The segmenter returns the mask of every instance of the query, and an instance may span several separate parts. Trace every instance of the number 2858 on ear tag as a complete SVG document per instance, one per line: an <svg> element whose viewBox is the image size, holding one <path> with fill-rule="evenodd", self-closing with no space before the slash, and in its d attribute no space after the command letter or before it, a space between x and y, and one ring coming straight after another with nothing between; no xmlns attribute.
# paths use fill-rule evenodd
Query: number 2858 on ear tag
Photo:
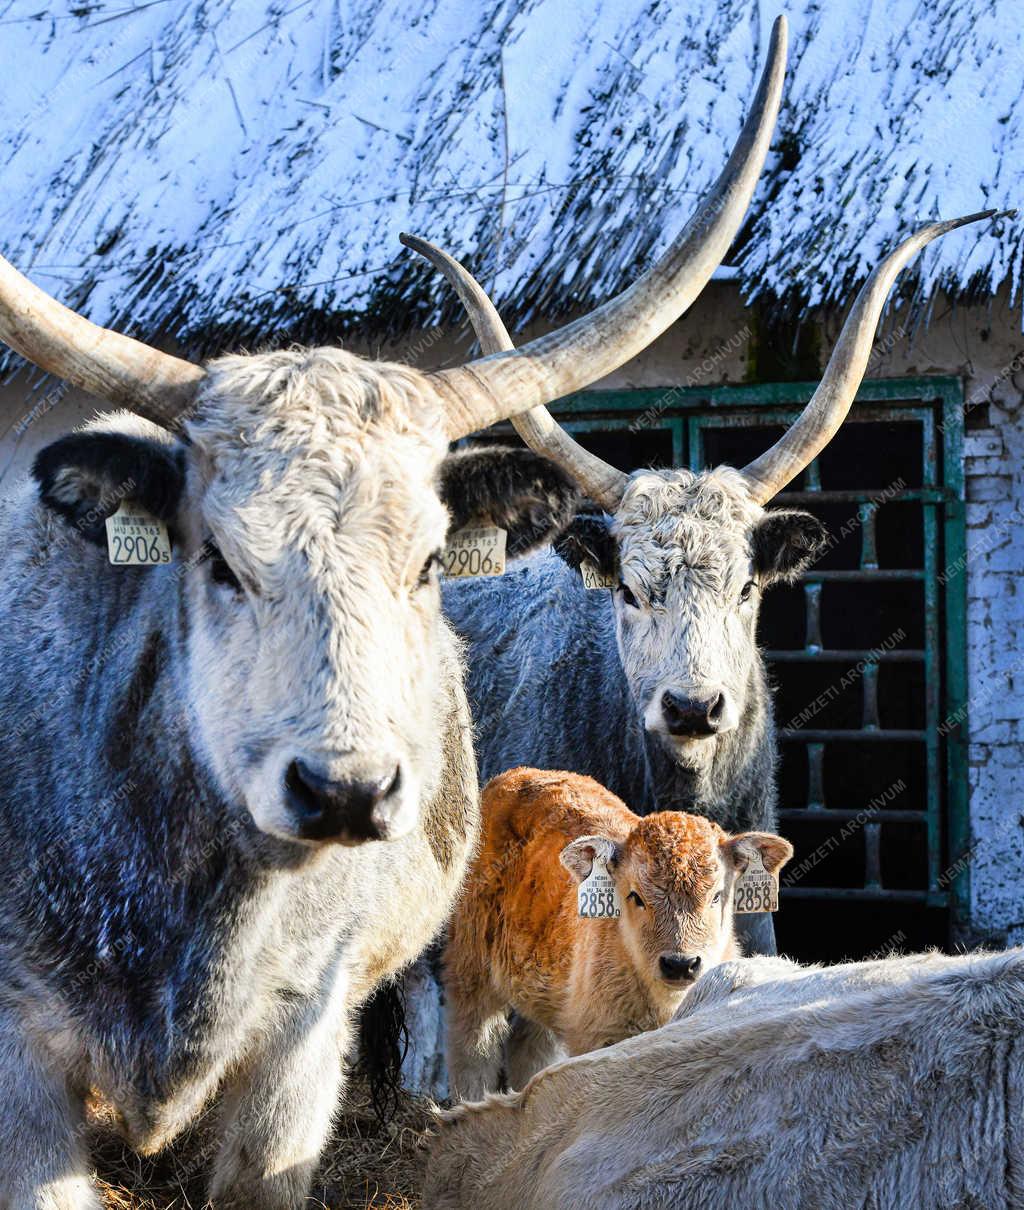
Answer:
<svg viewBox="0 0 1024 1210"><path fill-rule="evenodd" d="M582 918L618 918L621 914L621 905L614 880L608 872L605 861L598 857L594 862L591 873L578 886L578 915Z"/></svg>
<svg viewBox="0 0 1024 1210"><path fill-rule="evenodd" d="M110 563L123 566L138 566L170 563L172 556L169 535L165 523L137 505L128 501L123 501L115 513L105 520L107 538L108 556Z"/></svg>
<svg viewBox="0 0 1024 1210"><path fill-rule="evenodd" d="M749 914L765 912L776 912L778 908L778 885L776 877L765 870L759 855L754 855L747 868L737 879L734 890L734 914Z"/></svg>

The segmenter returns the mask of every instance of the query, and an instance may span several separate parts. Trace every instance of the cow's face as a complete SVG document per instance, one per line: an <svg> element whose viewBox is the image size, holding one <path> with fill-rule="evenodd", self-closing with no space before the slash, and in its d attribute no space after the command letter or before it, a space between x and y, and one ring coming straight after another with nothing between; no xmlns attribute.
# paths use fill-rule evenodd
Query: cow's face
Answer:
<svg viewBox="0 0 1024 1210"><path fill-rule="evenodd" d="M588 557L619 582L614 599L617 638L622 664L633 696L648 732L658 737L679 762L695 768L710 760L720 739L735 729L751 704L758 660L755 635L761 595L772 583L793 578L824 549L826 535L821 523L808 514L791 510L766 511L752 501L741 475L727 467L699 474L684 470L640 472L632 477L610 526L601 520L577 523L559 546L572 563Z"/></svg>
<svg viewBox="0 0 1024 1210"><path fill-rule="evenodd" d="M568 846L561 859L572 869L572 861L591 866L596 852L605 858L622 906L618 925L624 946L641 981L650 988L656 1000L671 1005L677 1003L697 978L733 954L733 892L736 880L757 853L766 871L775 875L794 852L788 841L770 833L747 833L731 836L705 817L667 810L642 818L623 843L600 837L587 837ZM589 869L578 870L585 877Z"/></svg>
<svg viewBox="0 0 1024 1210"><path fill-rule="evenodd" d="M400 366L372 365L334 349L224 358L212 364L184 444L136 439L130 454L145 466L105 465L103 480L146 480L141 502L168 519L177 559L170 568L146 570L180 586L183 685L196 744L226 797L245 806L262 831L307 843L397 838L409 832L438 784L458 665L453 640L440 614L439 562L449 529L473 520L505 523L514 543L519 510L535 529L538 508L555 502L555 525L565 523L574 493L558 471L531 455L514 455L534 488L539 474L550 490L544 502L529 494L510 500L509 474L502 478L503 499L487 499L482 463L509 462L508 451L449 458L438 407L416 373ZM94 431L51 447L42 489L52 497L74 477L76 452L65 444L115 439Z"/></svg>

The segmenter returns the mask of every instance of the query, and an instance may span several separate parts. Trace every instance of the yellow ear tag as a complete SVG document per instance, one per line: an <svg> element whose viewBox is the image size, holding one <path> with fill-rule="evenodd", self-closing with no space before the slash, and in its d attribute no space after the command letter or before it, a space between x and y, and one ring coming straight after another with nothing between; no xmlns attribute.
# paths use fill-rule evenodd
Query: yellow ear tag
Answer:
<svg viewBox="0 0 1024 1210"><path fill-rule="evenodd" d="M166 564L171 562L172 556L170 540L166 524L133 502L125 500L120 505L116 512L105 520L109 563L121 566L137 566Z"/></svg>
<svg viewBox="0 0 1024 1210"><path fill-rule="evenodd" d="M457 531L451 536L443 556L445 574L449 577L501 576L505 570L505 563L507 531L497 527L469 527Z"/></svg>
<svg viewBox="0 0 1024 1210"><path fill-rule="evenodd" d="M765 870L760 854L755 852L747 868L736 881L734 892L734 914L750 914L764 912L776 912L778 908L778 882L776 877Z"/></svg>
<svg viewBox="0 0 1024 1210"><path fill-rule="evenodd" d="M621 904L614 880L608 871L605 858L596 856L590 873L577 887L578 917L599 919L606 918L618 918L621 914Z"/></svg>
<svg viewBox="0 0 1024 1210"><path fill-rule="evenodd" d="M607 589L614 589L617 585L617 581L614 576L609 576L601 572L597 566L590 560L583 560L580 564L580 570L584 585L588 590Z"/></svg>

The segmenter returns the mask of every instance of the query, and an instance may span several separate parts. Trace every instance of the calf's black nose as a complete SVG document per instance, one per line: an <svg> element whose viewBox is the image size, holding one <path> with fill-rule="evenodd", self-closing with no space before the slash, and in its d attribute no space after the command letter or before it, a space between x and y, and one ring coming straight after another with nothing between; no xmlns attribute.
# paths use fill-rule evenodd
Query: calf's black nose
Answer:
<svg viewBox="0 0 1024 1210"><path fill-rule="evenodd" d="M700 956L689 957L681 954L662 954L659 959L660 972L666 980L679 982L696 979L699 973L702 961Z"/></svg>
<svg viewBox="0 0 1024 1210"><path fill-rule="evenodd" d="M289 765L285 777L285 785L288 804L296 825L296 833L301 839L318 841L337 840L351 843L386 838L374 809L399 790L400 770L396 767L383 774L366 779L331 780L298 758Z"/></svg>
<svg viewBox="0 0 1024 1210"><path fill-rule="evenodd" d="M695 699L686 697L672 690L667 690L662 694L661 707L667 730L671 735L691 737L713 735L719 730L725 710L725 697L720 693L708 699Z"/></svg>

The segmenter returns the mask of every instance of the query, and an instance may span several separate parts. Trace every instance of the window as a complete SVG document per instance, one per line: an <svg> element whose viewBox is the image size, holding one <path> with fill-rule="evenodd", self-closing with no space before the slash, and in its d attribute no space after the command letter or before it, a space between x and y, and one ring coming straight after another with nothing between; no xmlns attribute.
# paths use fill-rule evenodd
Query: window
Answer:
<svg viewBox="0 0 1024 1210"><path fill-rule="evenodd" d="M764 600L760 632L773 679L780 741L780 828L797 846L783 889L777 928L781 950L803 960L859 957L890 948L915 949L948 944L968 905L967 863L956 860L967 848L965 579L961 385L953 378L866 382L846 424L819 460L774 503L798 505L820 516L832 534L832 547L797 587L773 589ZM624 470L644 466L744 464L768 447L809 397L814 384L780 384L757 387L584 393L554 408L559 420L588 447Z"/></svg>

